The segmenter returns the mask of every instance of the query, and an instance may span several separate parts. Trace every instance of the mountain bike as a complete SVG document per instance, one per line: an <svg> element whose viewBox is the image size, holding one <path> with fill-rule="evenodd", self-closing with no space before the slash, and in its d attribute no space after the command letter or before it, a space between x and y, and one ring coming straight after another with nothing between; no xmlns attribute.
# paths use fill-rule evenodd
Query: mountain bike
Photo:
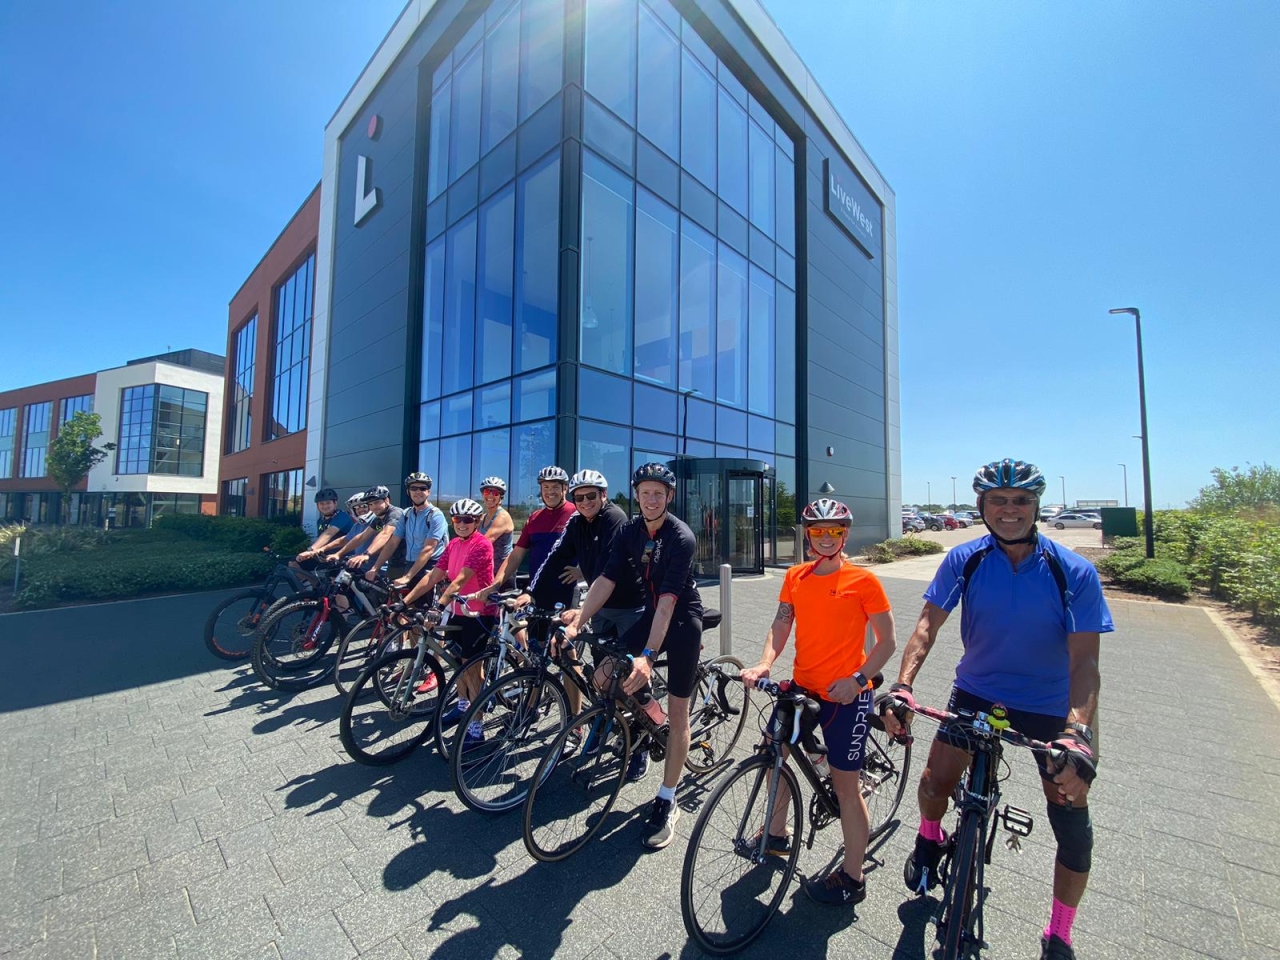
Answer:
<svg viewBox="0 0 1280 960"><path fill-rule="evenodd" d="M298 599L311 593L317 582L316 578L291 566L292 557L276 556L279 562L261 586L243 591L225 599L211 611L205 623L203 636L206 647L215 657L230 661L243 660L251 655L254 639L260 625L277 602L288 599Z"/></svg>
<svg viewBox="0 0 1280 960"><path fill-rule="evenodd" d="M839 820L839 803L829 775L820 775L811 758L824 756L827 748L816 740L814 732L821 709L816 695L789 681L778 683L762 677L755 687L775 699L773 712L754 755L741 762L716 788L703 807L691 835L682 870L681 911L687 932L704 950L718 955L739 951L760 935L778 910L795 872L804 822L798 778L786 761L785 747L811 790L806 848L812 849L816 832ZM870 841L888 831L902 798L910 768L911 744L907 738L893 739L875 728L876 717L865 742L861 789L869 811ZM787 834L793 840L785 853L769 852L769 836L783 781L789 789Z"/></svg>

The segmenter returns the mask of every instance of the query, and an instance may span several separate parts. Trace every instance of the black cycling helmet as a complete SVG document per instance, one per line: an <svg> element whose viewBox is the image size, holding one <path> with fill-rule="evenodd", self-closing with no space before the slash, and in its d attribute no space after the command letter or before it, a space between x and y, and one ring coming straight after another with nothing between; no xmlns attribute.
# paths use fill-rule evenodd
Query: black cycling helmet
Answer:
<svg viewBox="0 0 1280 960"><path fill-rule="evenodd" d="M655 481L663 484L674 492L676 488L676 475L662 462L649 462L642 465L635 470L632 477L632 488L636 488L643 481Z"/></svg>
<svg viewBox="0 0 1280 960"><path fill-rule="evenodd" d="M1033 464L1008 458L998 461L993 461L979 468L974 476L973 489L980 496L987 491L995 489L1024 489L1034 494L1037 498L1041 496L1046 488L1046 481L1040 470Z"/></svg>
<svg viewBox="0 0 1280 960"><path fill-rule="evenodd" d="M566 471L557 465L550 465L544 467L539 473L537 478L539 483L547 481L555 481L567 484L570 478Z"/></svg>
<svg viewBox="0 0 1280 960"><path fill-rule="evenodd" d="M806 505L802 512L801 519L804 524L824 522L834 522L846 526L852 526L853 516L847 505L840 501L828 498L821 498Z"/></svg>
<svg viewBox="0 0 1280 960"><path fill-rule="evenodd" d="M376 485L365 492L365 498L366 502L375 501L390 499L390 491L385 485Z"/></svg>
<svg viewBox="0 0 1280 960"><path fill-rule="evenodd" d="M412 472L404 479L404 485L407 489L411 485L416 483L425 485L430 490L433 484L432 478L428 474L421 472Z"/></svg>
<svg viewBox="0 0 1280 960"><path fill-rule="evenodd" d="M319 489L314 497L314 502L317 503L324 501L336 501L339 499L337 491L333 488L329 487Z"/></svg>

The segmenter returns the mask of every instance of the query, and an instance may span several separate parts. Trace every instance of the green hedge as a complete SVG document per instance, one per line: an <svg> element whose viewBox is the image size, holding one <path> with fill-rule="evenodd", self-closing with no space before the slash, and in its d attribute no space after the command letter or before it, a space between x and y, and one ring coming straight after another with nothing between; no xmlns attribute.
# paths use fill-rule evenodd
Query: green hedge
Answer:
<svg viewBox="0 0 1280 960"><path fill-rule="evenodd" d="M863 549L863 556L874 563L889 563L906 556L913 556L935 554L944 552L944 547L939 543L923 538L908 535L901 538L894 538L868 546Z"/></svg>
<svg viewBox="0 0 1280 960"><path fill-rule="evenodd" d="M1186 567L1173 560L1158 558L1149 560L1140 555L1135 558L1130 556L1114 556L1106 558L1100 565L1116 584L1133 591L1169 599L1184 599L1190 595L1192 585Z"/></svg>

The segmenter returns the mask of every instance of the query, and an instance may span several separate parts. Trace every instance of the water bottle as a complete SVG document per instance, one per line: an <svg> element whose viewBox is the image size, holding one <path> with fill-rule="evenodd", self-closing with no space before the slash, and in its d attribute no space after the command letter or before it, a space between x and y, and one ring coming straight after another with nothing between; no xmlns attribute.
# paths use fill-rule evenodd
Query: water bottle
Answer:
<svg viewBox="0 0 1280 960"><path fill-rule="evenodd" d="M641 704L641 708L656 727L661 727L667 720L666 714L656 698L650 697L646 702Z"/></svg>
<svg viewBox="0 0 1280 960"><path fill-rule="evenodd" d="M819 778L826 778L830 776L830 769L826 754L809 754L809 759L813 766Z"/></svg>

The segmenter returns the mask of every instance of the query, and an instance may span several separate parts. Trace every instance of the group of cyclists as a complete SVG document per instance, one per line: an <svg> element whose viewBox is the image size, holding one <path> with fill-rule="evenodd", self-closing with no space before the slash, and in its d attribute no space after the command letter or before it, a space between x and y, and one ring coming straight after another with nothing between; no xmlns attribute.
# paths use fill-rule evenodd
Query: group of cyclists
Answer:
<svg viewBox="0 0 1280 960"><path fill-rule="evenodd" d="M740 673L746 685L765 679L795 633L794 682L816 698L844 839L844 861L804 886L809 896L820 903L852 907L868 896L863 867L869 828L860 782L868 726L878 724L893 736L909 736L911 714L887 708L896 696L907 699L949 613L962 604L960 632L964 650L955 672L948 710L990 711L1002 707L1016 730L1051 744L1066 762L1057 766L1037 755L1048 814L1057 845L1049 918L1041 939L1041 960L1073 960L1072 928L1092 864L1093 831L1087 799L1098 761L1093 729L1098 704L1100 635L1114 629L1097 574L1091 563L1037 533L1036 522L1046 479L1033 464L1006 458L980 467L972 483L987 534L948 552L928 588L888 697L875 708L872 678L884 670L896 651L895 617L880 580L845 554L854 519L846 504L824 497L805 506L801 515L809 559L787 569L759 662ZM630 479L638 514L631 518L609 499L608 480L598 470L546 467L537 475L541 504L516 537L502 478L488 477L480 485L481 502L464 497L449 506L449 520L430 502L432 478L415 472L404 479L411 506L398 509L383 485L350 497L344 514L331 487L315 495L321 523L316 541L296 557L302 566L337 558L372 580L382 568L408 592L405 602L470 608L459 642L465 656L475 654L497 612L489 600L528 560L529 585L515 603L550 610L561 604L567 640L584 630L618 636L635 662L623 688L657 721L664 708L650 695L654 658L666 654L668 735L661 782L648 810L642 843L654 850L671 845L680 813L674 797L689 746L689 707L701 646L703 610L692 569L696 546L691 528L670 513L677 480L665 463L640 465ZM924 894L939 884L938 868L947 846L942 821L971 754L945 723L937 731L918 789L920 825L903 877L911 894ZM786 835L784 797L774 821L764 826L769 853L785 856L798 839ZM460 685L459 717L478 693L479 677ZM649 754L633 755L627 779L645 777ZM572 609L573 590L583 580L590 586L579 609ZM467 729L464 738L483 737L481 729ZM569 749L583 746L579 730Z"/></svg>

